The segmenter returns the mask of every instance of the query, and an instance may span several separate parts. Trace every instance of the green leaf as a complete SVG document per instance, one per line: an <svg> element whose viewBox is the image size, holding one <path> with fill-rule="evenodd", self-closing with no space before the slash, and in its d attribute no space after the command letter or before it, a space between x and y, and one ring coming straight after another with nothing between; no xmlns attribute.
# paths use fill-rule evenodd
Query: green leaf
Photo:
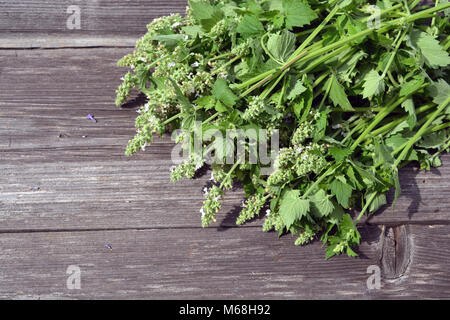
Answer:
<svg viewBox="0 0 450 320"><path fill-rule="evenodd" d="M225 79L219 78L219 80L218 78L213 86L212 91L213 96L219 100L224 104L229 107L233 106L236 102L238 98L231 90L228 86L228 85Z"/></svg>
<svg viewBox="0 0 450 320"><path fill-rule="evenodd" d="M386 146L390 148L391 150L395 150L401 146L408 141L408 139L403 137L401 134L396 134L398 135L394 135L386 139L385 142Z"/></svg>
<svg viewBox="0 0 450 320"><path fill-rule="evenodd" d="M310 197L310 199L313 205L313 213L316 217L321 218L327 216L333 212L334 208L333 202L329 199L329 195L322 189L320 189L320 190Z"/></svg>
<svg viewBox="0 0 450 320"><path fill-rule="evenodd" d="M228 108L225 106L219 101L218 100L215 106L215 110L220 113L222 113L228 111Z"/></svg>
<svg viewBox="0 0 450 320"><path fill-rule="evenodd" d="M276 60L283 62L287 61L287 60L295 50L296 46L296 35L286 30L283 31L283 32L275 34L271 34L268 39L267 44L267 49L272 55Z"/></svg>
<svg viewBox="0 0 450 320"><path fill-rule="evenodd" d="M415 78L412 80L406 83L402 84L400 92L400 97L407 96L416 91L424 82L423 76L419 78Z"/></svg>
<svg viewBox="0 0 450 320"><path fill-rule="evenodd" d="M169 78L168 79L172 84L175 90L178 102L186 108L186 111L189 111L194 109L189 100L184 96L176 82L173 79Z"/></svg>
<svg viewBox="0 0 450 320"><path fill-rule="evenodd" d="M240 34L245 38L262 34L265 32L264 27L260 21L256 16L252 15L245 15L242 20L239 24L236 29L236 32Z"/></svg>
<svg viewBox="0 0 450 320"><path fill-rule="evenodd" d="M310 208L310 204L309 200L304 200L299 197L301 191L297 190L289 190L283 194L280 207L279 212L288 230L292 224L297 220L301 219L304 216L306 216Z"/></svg>
<svg viewBox="0 0 450 320"><path fill-rule="evenodd" d="M328 124L328 112L320 112L320 117L316 120L315 131L314 129L313 140L316 142L322 139L325 135L326 128Z"/></svg>
<svg viewBox="0 0 450 320"><path fill-rule="evenodd" d="M151 40L155 40L158 41L169 49L172 49L176 47L179 42L184 40L184 35L180 34L170 34L166 35L156 35L152 37L151 36Z"/></svg>
<svg viewBox="0 0 450 320"><path fill-rule="evenodd" d="M439 41L432 36L427 33L423 32L419 30L413 30L410 35L411 43L417 48L419 48L425 59L425 62L432 68L444 67L450 64L450 57L448 53L440 46Z"/></svg>
<svg viewBox="0 0 450 320"><path fill-rule="evenodd" d="M394 186L395 188L393 204L392 206L393 210L394 210L396 202L401 193L401 188L399 180L398 170L396 167L393 171L392 169L392 178L394 182Z"/></svg>
<svg viewBox="0 0 450 320"><path fill-rule="evenodd" d="M428 149L433 149L438 148L445 143L446 143L447 139L447 135L445 130L441 130L441 131L434 132L426 135L417 143L417 146Z"/></svg>
<svg viewBox="0 0 450 320"><path fill-rule="evenodd" d="M345 234L349 232L349 231L354 232L353 236L354 235L353 239L349 239L349 240L353 240L354 242L359 243L359 234L356 227L354 222L349 214L344 214L344 215L339 223L338 227L341 234Z"/></svg>
<svg viewBox="0 0 450 320"><path fill-rule="evenodd" d="M354 110L349 101L343 86L339 83L334 75L333 75L329 81L333 81L331 83L330 93L329 94L332 101L335 106L341 106L342 109L346 111L350 111Z"/></svg>
<svg viewBox="0 0 450 320"><path fill-rule="evenodd" d="M396 125L387 135L388 136L394 135L398 133L402 132L406 129L408 129L410 128L409 123L405 120Z"/></svg>
<svg viewBox="0 0 450 320"><path fill-rule="evenodd" d="M335 224L338 224L339 222L342 218L345 213L342 207L333 201L334 209L330 214L328 217L328 218L327 222Z"/></svg>
<svg viewBox="0 0 450 320"><path fill-rule="evenodd" d="M376 139L375 140L375 159L374 159L376 164L377 163L382 162L382 165L386 167L391 167L395 160L394 159L384 144Z"/></svg>
<svg viewBox="0 0 450 320"><path fill-rule="evenodd" d="M334 195L335 195L338 202L341 205L345 208L348 208L349 204L349 200L352 194L353 188L349 185L337 179L335 179L329 184L329 188Z"/></svg>
<svg viewBox="0 0 450 320"><path fill-rule="evenodd" d="M205 110L209 110L215 107L216 101L216 99L212 96L204 96L200 98L199 98L194 101L198 106L204 108Z"/></svg>
<svg viewBox="0 0 450 320"><path fill-rule="evenodd" d="M387 200L385 194L383 193L372 192L366 196L366 201L374 194L372 193L377 193L377 194L374 199L369 206L369 212L373 213L379 209L381 207L386 204L387 204Z"/></svg>
<svg viewBox="0 0 450 320"><path fill-rule="evenodd" d="M378 95L384 91L385 89L385 85L384 78L375 70L371 70L371 71L367 73L364 79L363 89L363 97L366 98L371 98L374 96Z"/></svg>
<svg viewBox="0 0 450 320"><path fill-rule="evenodd" d="M294 27L302 27L308 24L313 20L317 18L317 14L306 4L300 0L283 0L282 3L286 18L286 28L291 29Z"/></svg>
<svg viewBox="0 0 450 320"><path fill-rule="evenodd" d="M431 95L433 98L433 102L439 105L443 103L450 95L450 85L443 79L439 79L438 81L434 83L431 87Z"/></svg>
<svg viewBox="0 0 450 320"><path fill-rule="evenodd" d="M327 260L336 255L336 253L334 251L335 247L336 249L337 244L332 244L334 245L328 245L326 249L326 257L325 255L326 260Z"/></svg>
<svg viewBox="0 0 450 320"><path fill-rule="evenodd" d="M404 110L407 111L408 115L406 122L408 123L410 129L414 128L417 123L417 118L415 110L414 102L412 98L409 98L405 100L401 105Z"/></svg>
<svg viewBox="0 0 450 320"><path fill-rule="evenodd" d="M188 35L193 38L195 38L199 35L202 35L204 32L201 26L196 25L194 26L188 26L182 27L183 32L187 35Z"/></svg>
<svg viewBox="0 0 450 320"><path fill-rule="evenodd" d="M337 147L330 147L328 150L329 154L334 158L336 162L338 162L346 158L352 154L352 150L350 149L344 149Z"/></svg>
<svg viewBox="0 0 450 320"><path fill-rule="evenodd" d="M359 51L337 69L337 71L336 75L339 80L351 83L353 82L353 79L356 75L358 71L357 70L355 71L359 61L360 60L367 57L369 55L363 51Z"/></svg>
<svg viewBox="0 0 450 320"><path fill-rule="evenodd" d="M301 80L299 80L295 81L295 78L292 78L295 82L291 88L290 88L286 98L289 100L293 100L307 90L307 88L303 85L303 81Z"/></svg>
<svg viewBox="0 0 450 320"><path fill-rule="evenodd" d="M215 6L213 6L208 3L204 1L197 1L189 0L189 4L191 9L192 15L198 20L205 31L209 32L216 23L221 20L223 16L223 12Z"/></svg>

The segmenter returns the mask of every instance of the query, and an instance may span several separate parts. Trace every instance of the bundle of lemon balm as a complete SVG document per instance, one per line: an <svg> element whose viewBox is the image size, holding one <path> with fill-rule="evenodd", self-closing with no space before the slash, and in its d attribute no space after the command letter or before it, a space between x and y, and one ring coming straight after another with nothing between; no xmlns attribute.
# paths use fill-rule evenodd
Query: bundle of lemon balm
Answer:
<svg viewBox="0 0 450 320"><path fill-rule="evenodd" d="M280 0L204 1L189 1L185 16L176 14L156 19L147 26L148 32L137 41L135 51L121 59L118 64L130 68L117 91L117 105L124 104L134 87L148 97L136 120L137 135L128 143L127 156L143 150L152 143L154 136L169 132L174 133L177 145L185 151L183 160L171 170L171 181L192 177L206 164L212 168L212 185L204 190L205 200L200 210L202 226L213 223L227 191L238 181L243 187L247 196L236 222L241 225L259 215L264 215L263 231L274 230L296 236L295 245L303 245L319 237L326 245L326 258L343 253L356 257L353 249L361 239L356 224L364 214L372 214L386 203L386 192L393 188L396 200L401 193L398 176L398 168L415 161L425 170L442 165L438 155L450 149L450 87L448 83L450 38L449 25L450 2L440 0L430 5L417 0L352 1L348 0L317 1Z"/></svg>

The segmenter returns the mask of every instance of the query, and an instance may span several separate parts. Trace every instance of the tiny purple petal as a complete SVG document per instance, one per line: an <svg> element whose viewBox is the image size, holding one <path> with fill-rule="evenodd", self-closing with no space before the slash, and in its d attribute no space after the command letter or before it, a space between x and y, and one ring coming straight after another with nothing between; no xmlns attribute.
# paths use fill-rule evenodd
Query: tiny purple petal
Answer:
<svg viewBox="0 0 450 320"><path fill-rule="evenodd" d="M92 114L88 114L88 116L87 116L89 120L90 120L96 123L97 121Z"/></svg>

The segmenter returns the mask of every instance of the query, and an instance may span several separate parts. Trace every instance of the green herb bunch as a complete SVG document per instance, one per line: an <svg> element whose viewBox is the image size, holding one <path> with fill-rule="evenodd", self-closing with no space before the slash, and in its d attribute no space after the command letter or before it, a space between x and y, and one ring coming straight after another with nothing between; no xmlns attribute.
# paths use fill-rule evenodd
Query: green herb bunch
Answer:
<svg viewBox="0 0 450 320"><path fill-rule="evenodd" d="M183 128L175 141L191 149L196 122L200 122L202 133L212 128L224 133L228 129L265 129L269 132L279 131L279 150L275 163L275 170L268 176L261 174L261 163L246 163L237 161L233 164L212 163L212 187L206 188L204 204L200 211L203 226L209 225L221 207L221 201L234 182L240 181L248 197L237 220L237 224L242 224L263 212L265 219L263 231L276 230L281 234L289 232L296 237L295 245L303 245L319 237L327 245L326 258L343 253L355 257L354 247L360 243L360 237L356 225L363 215L372 213L386 203L386 192L395 187L395 199L401 194L397 169L412 161L418 161L422 169L440 165L439 154L450 149L450 87L447 81L450 61L449 11L450 3L441 0L429 6L417 0L385 0L381 1L345 0L241 0L199 1L191 0L184 16L176 14L156 19L147 26L148 32L137 42L135 51L121 59L118 65L131 67L117 91L117 105L124 103L129 96L132 88L138 88L149 99L140 109L136 122L137 134L129 143L125 154L130 155L150 145L154 135ZM192 177L206 163L202 157L193 155L171 170L171 181ZM359 212L354 220L349 213L355 209ZM210 152L210 146L202 144L204 153Z"/></svg>

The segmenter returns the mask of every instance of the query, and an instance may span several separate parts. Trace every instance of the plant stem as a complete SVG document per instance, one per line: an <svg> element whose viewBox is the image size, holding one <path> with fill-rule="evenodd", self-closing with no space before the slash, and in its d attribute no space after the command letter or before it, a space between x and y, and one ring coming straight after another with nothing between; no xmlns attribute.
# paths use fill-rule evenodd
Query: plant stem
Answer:
<svg viewBox="0 0 450 320"><path fill-rule="evenodd" d="M386 133L386 132L395 127L400 123L407 119L407 115L399 118L395 120L391 121L387 124L371 132L371 135L374 136ZM420 114L434 107L434 106L435 105L430 103L421 107L416 110L416 114ZM366 141L367 144L370 140L370 139Z"/></svg>
<svg viewBox="0 0 450 320"><path fill-rule="evenodd" d="M394 60L396 54L402 42L406 35L409 28L404 29L406 30L400 31L399 31L398 35L395 41L397 43L396 44L395 48L390 57L381 76L384 79L391 65Z"/></svg>
<svg viewBox="0 0 450 320"><path fill-rule="evenodd" d="M363 208L362 209L360 213L355 221L355 223L358 223L361 218L366 211L369 207L372 202L375 198L377 194L377 192L374 192L367 201Z"/></svg>
<svg viewBox="0 0 450 320"><path fill-rule="evenodd" d="M223 180L219 187L219 189L222 189L223 186L227 180L228 179L229 179L231 175L236 168L240 163L240 159L238 159L234 165L232 167Z"/></svg>
<svg viewBox="0 0 450 320"><path fill-rule="evenodd" d="M292 60L301 53L322 30L328 23L337 12L340 8L338 4L337 3L327 16L321 23L319 26L314 29L314 30L296 50L291 56L288 60L288 62Z"/></svg>
<svg viewBox="0 0 450 320"><path fill-rule="evenodd" d="M242 58L243 55L239 55L235 57L234 58L227 62L219 68L214 71L213 74L216 74L220 72L228 66L232 64L236 61Z"/></svg>
<svg viewBox="0 0 450 320"><path fill-rule="evenodd" d="M450 102L450 95L438 108L432 115L422 126L416 133L408 142L394 163L394 167L398 166L398 165L405 157L409 151L413 146L421 137L424 134L428 127L431 123L441 112Z"/></svg>
<svg viewBox="0 0 450 320"><path fill-rule="evenodd" d="M403 97L390 105L376 115L374 119L360 136L354 142L349 149L354 150L360 143L360 142L364 140L370 133L375 127L380 122L392 111L406 99L407 98Z"/></svg>

